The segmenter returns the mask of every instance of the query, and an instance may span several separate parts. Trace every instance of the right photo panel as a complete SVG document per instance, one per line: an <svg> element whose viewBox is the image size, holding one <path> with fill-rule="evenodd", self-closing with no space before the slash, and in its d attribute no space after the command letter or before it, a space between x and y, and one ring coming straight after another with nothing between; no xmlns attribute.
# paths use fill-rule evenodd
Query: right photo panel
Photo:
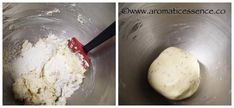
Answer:
<svg viewBox="0 0 234 108"><path fill-rule="evenodd" d="M231 105L231 3L119 3L119 104L122 105Z"/></svg>

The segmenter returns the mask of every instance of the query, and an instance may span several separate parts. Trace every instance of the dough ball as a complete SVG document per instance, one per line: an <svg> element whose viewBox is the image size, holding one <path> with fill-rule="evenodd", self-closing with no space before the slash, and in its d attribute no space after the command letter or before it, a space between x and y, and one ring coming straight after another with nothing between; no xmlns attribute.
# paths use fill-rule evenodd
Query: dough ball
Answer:
<svg viewBox="0 0 234 108"><path fill-rule="evenodd" d="M200 71L199 64L196 58L188 52L184 50L174 47L169 47L162 52L157 59L154 60L149 69L148 74L148 80L151 86L157 91L167 98L173 100L181 100L189 97L195 93L199 86L200 80Z"/></svg>

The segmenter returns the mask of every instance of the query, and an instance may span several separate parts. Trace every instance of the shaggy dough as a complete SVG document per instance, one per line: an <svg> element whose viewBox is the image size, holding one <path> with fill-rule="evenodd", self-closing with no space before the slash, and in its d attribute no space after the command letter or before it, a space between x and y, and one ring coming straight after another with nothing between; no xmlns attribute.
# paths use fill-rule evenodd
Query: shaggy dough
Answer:
<svg viewBox="0 0 234 108"><path fill-rule="evenodd" d="M37 77L38 76L34 74L36 73L30 73L18 78L13 85L13 92L15 93L15 97L20 100L25 102L25 104L43 104L50 105L55 104L55 102L58 96L56 96L56 92L52 84L49 83L45 80L43 78Z"/></svg>
<svg viewBox="0 0 234 108"><path fill-rule="evenodd" d="M157 59L154 60L149 69L148 74L148 80L151 86L157 91L167 98L173 100L181 100L190 97L198 89L200 81L200 71L199 64L196 58L188 52L184 50L177 48L173 47L169 47L162 52Z"/></svg>
<svg viewBox="0 0 234 108"><path fill-rule="evenodd" d="M60 39L54 35L50 35L46 38L41 39L33 45L33 44L26 40L23 44L21 49L20 56L15 59L12 64L12 75L14 79L13 89L15 96L15 98L22 101L26 104L36 104L57 105L62 105L66 104L66 98L70 97L79 87L83 80L86 69L82 65L85 61L87 65L88 63L84 60L82 55L73 53L70 50L67 46L67 39Z"/></svg>

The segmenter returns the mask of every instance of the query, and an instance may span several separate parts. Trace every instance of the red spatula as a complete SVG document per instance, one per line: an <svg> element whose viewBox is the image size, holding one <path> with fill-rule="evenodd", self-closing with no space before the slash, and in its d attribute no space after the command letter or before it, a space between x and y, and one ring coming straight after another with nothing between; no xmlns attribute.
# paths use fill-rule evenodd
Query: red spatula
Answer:
<svg viewBox="0 0 234 108"><path fill-rule="evenodd" d="M87 44L83 46L75 37L73 37L69 40L68 41L68 48L74 53L78 53L82 55L83 55L84 59L83 57L84 60L82 65L86 68L88 68L88 66L85 62L85 60L88 64L89 62L88 52L99 45L107 40L112 37L115 36L115 22L113 22L113 23L97 36Z"/></svg>

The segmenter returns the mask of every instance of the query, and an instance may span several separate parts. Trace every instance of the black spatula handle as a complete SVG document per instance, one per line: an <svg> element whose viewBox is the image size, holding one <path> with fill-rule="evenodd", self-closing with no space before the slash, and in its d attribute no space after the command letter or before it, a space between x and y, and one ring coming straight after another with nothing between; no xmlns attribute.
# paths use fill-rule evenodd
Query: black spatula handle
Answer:
<svg viewBox="0 0 234 108"><path fill-rule="evenodd" d="M87 53L91 50L99 45L110 38L114 36L115 36L115 22L114 22L102 32L87 44L83 47L84 51Z"/></svg>

